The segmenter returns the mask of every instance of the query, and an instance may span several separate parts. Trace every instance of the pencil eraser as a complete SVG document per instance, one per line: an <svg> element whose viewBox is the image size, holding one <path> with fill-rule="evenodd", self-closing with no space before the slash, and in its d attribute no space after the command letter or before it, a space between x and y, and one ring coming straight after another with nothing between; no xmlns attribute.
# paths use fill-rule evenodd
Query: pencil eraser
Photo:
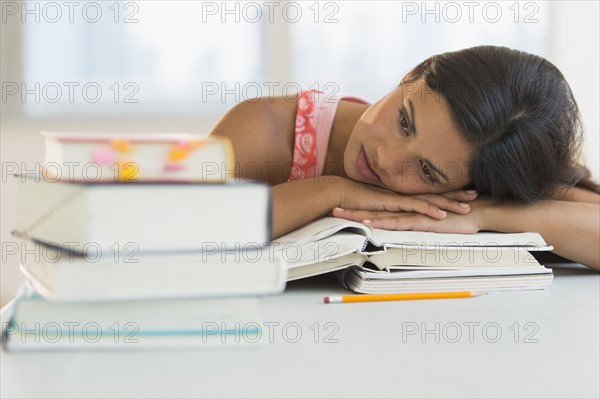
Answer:
<svg viewBox="0 0 600 399"><path fill-rule="evenodd" d="M330 300L329 296L325 296L327 297L324 297L324 303L329 303L330 301Z"/></svg>

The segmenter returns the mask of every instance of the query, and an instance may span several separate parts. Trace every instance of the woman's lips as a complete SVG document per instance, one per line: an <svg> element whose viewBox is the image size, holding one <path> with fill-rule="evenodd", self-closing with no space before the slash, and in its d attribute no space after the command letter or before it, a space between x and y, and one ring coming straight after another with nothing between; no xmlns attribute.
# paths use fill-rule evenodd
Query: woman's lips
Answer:
<svg viewBox="0 0 600 399"><path fill-rule="evenodd" d="M370 165L363 147L362 147L358 154L357 161L357 168L361 176L370 181L377 183L381 183L381 179L379 177Z"/></svg>

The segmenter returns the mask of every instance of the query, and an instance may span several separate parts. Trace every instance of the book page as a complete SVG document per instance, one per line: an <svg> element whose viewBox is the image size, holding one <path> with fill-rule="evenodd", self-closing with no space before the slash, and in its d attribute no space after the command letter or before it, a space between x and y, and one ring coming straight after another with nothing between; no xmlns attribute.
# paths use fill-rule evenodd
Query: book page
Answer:
<svg viewBox="0 0 600 399"><path fill-rule="evenodd" d="M454 247L449 246L436 249L421 249L417 247L401 247L389 248L386 252L370 255L369 260L381 269L426 269L433 270L456 269L489 269L493 270L505 268L514 269L525 269L540 266L537 260L527 250L502 247Z"/></svg>
<svg viewBox="0 0 600 399"><path fill-rule="evenodd" d="M530 251L550 250L554 249L545 242L539 233L505 233L483 232L475 234L456 234L410 231L394 231L375 229L372 239L382 246L389 247L417 247L421 249L440 249L446 247L486 247L491 246L498 247L519 248L526 249Z"/></svg>
<svg viewBox="0 0 600 399"><path fill-rule="evenodd" d="M302 267L296 267L288 269L287 281L291 281L340 270L354 266L360 266L365 262L365 257L357 253L351 253L335 259L331 259L321 262L306 265Z"/></svg>
<svg viewBox="0 0 600 399"><path fill-rule="evenodd" d="M345 255L357 252L364 243L365 237L351 232L342 231L334 235L317 241L300 244L296 242L277 243L272 245L276 250L279 257L282 258L287 265L288 269L301 267L311 264L325 262L333 262L337 259Z"/></svg>
<svg viewBox="0 0 600 399"><path fill-rule="evenodd" d="M514 268L494 269L440 270L395 270L388 273L375 272L363 267L358 267L352 270L363 277L362 278L370 280L391 280L414 279L434 279L456 277L499 276L531 275L546 274L551 274L552 270L542 267L535 267L515 270Z"/></svg>
<svg viewBox="0 0 600 399"><path fill-rule="evenodd" d="M300 245L320 240L330 236L342 230L348 230L348 231L362 236L363 243L365 238L372 236L372 229L369 227L360 223L339 218L329 217L325 217L280 237L273 241L280 244L295 243ZM362 245L355 247L355 250L360 250Z"/></svg>
<svg viewBox="0 0 600 399"><path fill-rule="evenodd" d="M383 274L366 273L356 268L352 268L344 276L344 285L355 292L371 294L384 293L417 292L456 291L480 291L484 292L529 289L544 289L551 285L554 276L551 272L516 275L476 275L457 277L407 278L391 278L383 279Z"/></svg>

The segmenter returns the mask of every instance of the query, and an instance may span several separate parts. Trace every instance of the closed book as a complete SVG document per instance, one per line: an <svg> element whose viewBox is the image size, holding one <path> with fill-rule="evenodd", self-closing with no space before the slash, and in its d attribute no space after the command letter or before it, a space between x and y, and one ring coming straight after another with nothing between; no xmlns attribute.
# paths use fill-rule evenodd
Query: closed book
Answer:
<svg viewBox="0 0 600 399"><path fill-rule="evenodd" d="M183 349L252 344L260 344L263 326L259 316L259 297L211 298L197 298L101 302L51 302L31 293L21 295L12 302L10 312L3 321L2 343L6 349L15 351L60 350L148 350L179 348Z"/></svg>
<svg viewBox="0 0 600 399"><path fill-rule="evenodd" d="M56 180L84 182L180 181L209 182L223 182L234 175L234 157L231 143L228 138L217 136L201 136L184 133L94 133L54 132L42 131L42 135L45 139L45 160L43 169L47 177Z"/></svg>
<svg viewBox="0 0 600 399"><path fill-rule="evenodd" d="M224 183L175 183L171 182L105 183L77 183L49 180L40 175L18 175L17 232L34 240L68 248L75 252L81 253L91 250L105 252L134 250L138 252L176 251L197 251L211 249L216 246L223 250L232 250L248 244L262 246L269 242L271 225L271 206L270 187L263 183L235 181Z"/></svg>
<svg viewBox="0 0 600 399"><path fill-rule="evenodd" d="M47 246L25 241L19 250L22 255L21 270L39 295L48 300L57 301L107 301L199 297L208 297L275 294L282 292L285 287L286 270L279 258L275 257L271 247L241 246L238 251L219 251L215 248L205 252L172 252L156 254L123 253L107 252L102 256L95 252L86 256L76 255L61 248Z"/></svg>
<svg viewBox="0 0 600 399"><path fill-rule="evenodd" d="M414 292L478 291L483 292L518 290L546 289L552 284L553 278L552 270L543 266L525 269L488 269L485 264L480 264L478 268L449 270L391 270L387 273L379 273L367 267L353 266L338 272L338 278L343 286L357 293L374 294Z"/></svg>

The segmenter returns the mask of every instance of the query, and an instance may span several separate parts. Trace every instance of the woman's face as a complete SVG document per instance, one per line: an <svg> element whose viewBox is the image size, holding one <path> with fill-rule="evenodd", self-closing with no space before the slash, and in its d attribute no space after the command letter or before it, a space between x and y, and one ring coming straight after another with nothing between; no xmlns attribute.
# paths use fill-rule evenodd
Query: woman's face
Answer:
<svg viewBox="0 0 600 399"><path fill-rule="evenodd" d="M473 150L462 137L452 121L449 107L444 97L430 90L423 80L412 83L403 83L391 93L368 108L354 127L344 155L344 166L347 176L354 180L390 189L399 193L409 194L440 193L463 188L469 183L469 163Z"/></svg>

